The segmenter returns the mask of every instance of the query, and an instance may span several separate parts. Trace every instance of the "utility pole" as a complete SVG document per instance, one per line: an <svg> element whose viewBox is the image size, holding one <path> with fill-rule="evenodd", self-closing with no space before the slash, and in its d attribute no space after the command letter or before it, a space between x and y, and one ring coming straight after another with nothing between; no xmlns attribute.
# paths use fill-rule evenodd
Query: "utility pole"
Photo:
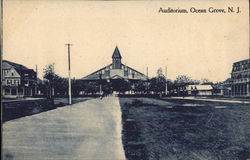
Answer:
<svg viewBox="0 0 250 160"><path fill-rule="evenodd" d="M165 68L165 76L166 82L165 95L169 94L168 93L167 79L167 65Z"/></svg>
<svg viewBox="0 0 250 160"><path fill-rule="evenodd" d="M65 44L68 48L68 87L69 85L68 89L69 101L70 106L72 104L71 89L71 76L70 69L71 71L70 64L70 46L73 44L67 43L69 44Z"/></svg>
<svg viewBox="0 0 250 160"><path fill-rule="evenodd" d="M36 77L35 90L35 95L39 94L37 93L38 81L38 69L36 64Z"/></svg>
<svg viewBox="0 0 250 160"><path fill-rule="evenodd" d="M39 75L38 74L38 69L36 64L36 75ZM36 77L37 77L38 76L36 76Z"/></svg>
<svg viewBox="0 0 250 160"><path fill-rule="evenodd" d="M100 95L100 99L102 99L102 74L100 70L99 77L99 83L100 81L99 89Z"/></svg>
<svg viewBox="0 0 250 160"><path fill-rule="evenodd" d="M55 81L54 77L55 73L55 68L54 70L55 63L53 63L52 66L52 71L53 77L52 84L53 84L51 88L51 93L53 98L55 94L54 91L54 82L55 84L54 80Z"/></svg>
<svg viewBox="0 0 250 160"><path fill-rule="evenodd" d="M148 65L146 68L146 77L147 75L146 79L147 77L146 84L147 89L146 87L146 89L147 95L149 91L149 84L148 71Z"/></svg>
<svg viewBox="0 0 250 160"><path fill-rule="evenodd" d="M167 70L168 58L166 58L167 63L166 61L165 72L165 76L166 82L165 95L169 94L168 93L168 89L167 80Z"/></svg>

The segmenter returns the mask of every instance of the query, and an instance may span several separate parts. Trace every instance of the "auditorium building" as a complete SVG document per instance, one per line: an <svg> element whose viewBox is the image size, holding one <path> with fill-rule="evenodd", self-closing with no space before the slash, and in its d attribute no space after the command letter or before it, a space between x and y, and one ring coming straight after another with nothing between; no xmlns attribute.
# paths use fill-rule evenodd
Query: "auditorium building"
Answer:
<svg viewBox="0 0 250 160"><path fill-rule="evenodd" d="M82 80L89 81L97 81L100 79L109 81L113 79L122 79L131 81L146 80L147 80L147 76L140 72L122 63L122 57L119 50L117 46L116 46L112 56L112 63L90 74L85 77L82 78Z"/></svg>

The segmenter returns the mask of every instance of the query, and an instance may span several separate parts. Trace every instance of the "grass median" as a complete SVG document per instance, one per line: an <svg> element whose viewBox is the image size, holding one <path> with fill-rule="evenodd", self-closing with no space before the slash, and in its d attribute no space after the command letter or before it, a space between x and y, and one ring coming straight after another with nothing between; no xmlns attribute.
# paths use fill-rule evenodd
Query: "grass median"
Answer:
<svg viewBox="0 0 250 160"><path fill-rule="evenodd" d="M122 110L123 136L122 138L126 157L129 160L162 160L160 159L169 160L188 160L192 159L199 160L246 160L250 156L250 107L246 104L240 104L217 102L174 100L176 101L163 100L148 98L120 98L121 110Z"/></svg>

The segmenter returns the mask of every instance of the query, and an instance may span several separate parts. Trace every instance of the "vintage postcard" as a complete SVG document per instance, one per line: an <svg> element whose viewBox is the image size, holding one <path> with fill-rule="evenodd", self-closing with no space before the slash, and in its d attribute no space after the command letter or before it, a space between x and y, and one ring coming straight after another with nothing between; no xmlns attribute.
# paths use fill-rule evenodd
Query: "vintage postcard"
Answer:
<svg viewBox="0 0 250 160"><path fill-rule="evenodd" d="M1 68L2 80L1 84L2 134L2 160L8 160L250 160L250 74L249 45L249 0L194 0L128 1L42 0L2 0L1 5L1 16L2 20L1 33Z"/></svg>

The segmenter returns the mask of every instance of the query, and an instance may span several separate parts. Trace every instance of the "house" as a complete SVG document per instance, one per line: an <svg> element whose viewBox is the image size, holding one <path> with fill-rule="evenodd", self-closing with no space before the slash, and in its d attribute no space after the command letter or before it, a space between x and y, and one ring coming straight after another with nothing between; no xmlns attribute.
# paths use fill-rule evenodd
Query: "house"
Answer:
<svg viewBox="0 0 250 160"><path fill-rule="evenodd" d="M232 67L231 78L231 83L230 81L231 87L231 96L239 96L243 97L250 96L250 59L246 59L246 60L239 61L234 63Z"/></svg>
<svg viewBox="0 0 250 160"><path fill-rule="evenodd" d="M202 85L190 85L186 86L187 94L190 95L195 95L204 96L208 96L212 95L213 87L210 85L204 85L200 84Z"/></svg>
<svg viewBox="0 0 250 160"><path fill-rule="evenodd" d="M24 66L23 65L12 62L5 60L3 60L2 63L2 96L5 98L15 98L22 97L31 96L35 95L36 89L36 84L37 76L35 71Z"/></svg>

